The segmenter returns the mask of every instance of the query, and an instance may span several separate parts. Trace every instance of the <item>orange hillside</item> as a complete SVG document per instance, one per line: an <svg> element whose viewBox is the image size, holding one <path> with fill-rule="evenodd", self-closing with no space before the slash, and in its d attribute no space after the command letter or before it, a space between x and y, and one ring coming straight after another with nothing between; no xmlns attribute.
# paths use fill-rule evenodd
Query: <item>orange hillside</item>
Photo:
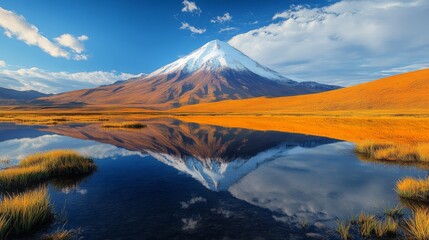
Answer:
<svg viewBox="0 0 429 240"><path fill-rule="evenodd" d="M429 111L429 69L425 69L417 71L384 78L374 81L332 91L315 94L289 97L267 98L264 97L241 100L232 100L186 106L176 109L170 110L174 112L193 113L280 113L330 111L352 111L385 110L390 111L401 110L401 112L418 111Z"/></svg>

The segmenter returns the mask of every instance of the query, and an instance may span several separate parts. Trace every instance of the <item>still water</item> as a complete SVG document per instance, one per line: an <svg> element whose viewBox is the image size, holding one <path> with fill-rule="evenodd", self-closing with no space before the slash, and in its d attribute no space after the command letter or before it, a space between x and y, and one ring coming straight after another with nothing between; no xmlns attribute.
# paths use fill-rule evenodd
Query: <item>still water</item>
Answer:
<svg viewBox="0 0 429 240"><path fill-rule="evenodd" d="M396 205L399 201L394 190L395 181L406 176L425 176L428 172L417 168L378 164L360 160L354 153L352 143L322 137L270 131L257 131L188 123L170 119L152 119L146 121L147 127L140 130L105 130L98 124L84 124L47 126L23 126L6 123L0 124L0 159L12 160L0 168L15 164L21 158L35 152L57 149L74 149L93 158L99 169L91 176L81 179L50 183L49 190L58 221L47 229L43 229L40 234L56 230L64 225L64 229L80 229L80 236L84 239L300 239L337 238L334 231L336 219L348 219L362 211L370 213L380 213L384 207Z"/></svg>

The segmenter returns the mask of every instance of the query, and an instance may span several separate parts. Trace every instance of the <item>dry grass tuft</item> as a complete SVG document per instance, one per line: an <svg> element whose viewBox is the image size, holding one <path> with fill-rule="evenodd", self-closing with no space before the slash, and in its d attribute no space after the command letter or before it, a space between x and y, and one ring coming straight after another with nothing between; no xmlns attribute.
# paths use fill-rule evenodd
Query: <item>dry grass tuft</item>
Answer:
<svg viewBox="0 0 429 240"><path fill-rule="evenodd" d="M429 178L425 179L416 179L409 177L407 177L397 182L396 187L396 192L397 192L399 196L410 199L421 201L429 201Z"/></svg>
<svg viewBox="0 0 429 240"><path fill-rule="evenodd" d="M400 218L404 215L403 212L404 208L398 205L396 205L396 206L388 208L385 208L384 211L385 215L392 218L396 219Z"/></svg>
<svg viewBox="0 0 429 240"><path fill-rule="evenodd" d="M352 238L350 234L351 223L349 222L347 222L337 221L337 230L336 230L341 239L346 240L350 239Z"/></svg>
<svg viewBox="0 0 429 240"><path fill-rule="evenodd" d="M102 124L102 127L105 128L117 128L134 129L141 129L146 127L146 124L145 124L138 122L118 122L114 123L106 123Z"/></svg>
<svg viewBox="0 0 429 240"><path fill-rule="evenodd" d="M53 219L53 214L52 207L50 203L46 188L42 188L11 196L5 196L0 203L0 235L6 238L8 234L16 235L28 233L41 225L45 224Z"/></svg>
<svg viewBox="0 0 429 240"><path fill-rule="evenodd" d="M385 143L376 143L369 141L368 141L357 144L355 152L362 154L371 159L379 160L392 161L420 162L425 162L429 163L429 143L420 143L416 145L404 145Z"/></svg>
<svg viewBox="0 0 429 240"><path fill-rule="evenodd" d="M15 167L8 168L0 171L0 191L21 189L31 185L37 184L56 177L88 174L96 170L96 166L92 160L72 150L57 150L46 152L33 154L24 159Z"/></svg>
<svg viewBox="0 0 429 240"><path fill-rule="evenodd" d="M364 213L361 213L358 217L358 223L361 236L366 237L370 237L374 234L375 234L377 226L377 219L375 215L368 215Z"/></svg>
<svg viewBox="0 0 429 240"><path fill-rule="evenodd" d="M42 240L69 240L73 239L74 235L75 235L75 231L71 230L59 230L53 233L47 234L43 236L42 235Z"/></svg>
<svg viewBox="0 0 429 240"><path fill-rule="evenodd" d="M365 238L385 238L391 236L396 236L398 231L398 226L399 226L398 222L391 217L389 217L385 220L379 219L374 215L369 215L362 212L358 217L358 222L357 220L360 235Z"/></svg>
<svg viewBox="0 0 429 240"><path fill-rule="evenodd" d="M429 239L429 210L424 208L419 208L421 209L415 209L414 212L413 217L409 219L404 221L405 223L404 230L406 235L408 239L419 240L425 240Z"/></svg>

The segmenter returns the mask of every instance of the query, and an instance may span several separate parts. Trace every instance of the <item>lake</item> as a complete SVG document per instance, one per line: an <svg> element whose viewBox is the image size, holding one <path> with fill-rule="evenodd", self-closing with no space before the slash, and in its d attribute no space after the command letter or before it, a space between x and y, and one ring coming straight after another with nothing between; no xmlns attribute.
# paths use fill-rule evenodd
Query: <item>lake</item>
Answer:
<svg viewBox="0 0 429 240"><path fill-rule="evenodd" d="M394 190L396 181L406 176L425 177L429 172L417 168L382 164L362 160L354 152L354 143L316 136L270 131L262 131L197 124L167 118L145 120L147 127L139 130L104 129L98 124L65 124L50 126L26 126L0 122L0 159L11 161L1 163L3 168L14 164L20 159L32 153L57 149L73 149L92 157L99 169L90 176L79 179L63 179L49 182L49 193L57 215L57 222L38 233L42 234L63 227L69 229L80 229L80 236L84 239L283 239L336 238L335 227L336 219L349 219L362 211L377 214L386 207L398 204L399 200Z"/></svg>

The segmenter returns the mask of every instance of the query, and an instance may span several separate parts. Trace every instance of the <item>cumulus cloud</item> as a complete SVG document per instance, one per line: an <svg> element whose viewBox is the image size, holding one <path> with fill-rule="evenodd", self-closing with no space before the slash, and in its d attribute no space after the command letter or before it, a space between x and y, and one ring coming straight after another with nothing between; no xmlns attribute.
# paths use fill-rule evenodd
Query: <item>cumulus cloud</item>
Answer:
<svg viewBox="0 0 429 240"><path fill-rule="evenodd" d="M299 80L317 81L331 84L348 85L371 80L385 75L382 71L388 69L401 68L407 66L420 66L429 63L427 57L429 53L429 32L426 24L429 20L429 2L425 0L382 0L370 1L344 0L328 6L319 8L313 8L306 6L296 6L286 11L274 15L272 24L233 37L229 43L254 59L292 78Z"/></svg>
<svg viewBox="0 0 429 240"><path fill-rule="evenodd" d="M232 27L227 27L225 28L220 28L219 33L230 31L236 30L238 28Z"/></svg>
<svg viewBox="0 0 429 240"><path fill-rule="evenodd" d="M75 39L71 34L64 34L55 40L60 44L54 43L40 33L37 27L27 22L25 18L11 11L9 11L0 7L0 26L4 31L4 35L10 38L15 38L22 41L28 45L33 46L37 46L45 52L54 57L60 57L68 59L85 60L86 56L80 53L85 49L81 42L88 39L88 37L83 35L80 39ZM65 50L60 46L64 46L72 49L72 52ZM82 50L79 52L75 51L77 50Z"/></svg>
<svg viewBox="0 0 429 240"><path fill-rule="evenodd" d="M85 49L83 42L89 39L88 36L84 35L78 36L77 38L70 34L64 34L54 39L56 42L62 46L70 49L76 54L73 58L76 60L87 60L87 55L83 54L81 54Z"/></svg>
<svg viewBox="0 0 429 240"><path fill-rule="evenodd" d="M184 0L182 3L184 7L182 8L182 12L188 12L192 13L194 12L199 14L200 12L201 14L201 9L197 6L195 2L187 1L189 0Z"/></svg>
<svg viewBox="0 0 429 240"><path fill-rule="evenodd" d="M6 66L6 62L2 60L0 60L0 67L5 67Z"/></svg>
<svg viewBox="0 0 429 240"><path fill-rule="evenodd" d="M210 22L213 23L223 23L228 22L232 20L232 15L231 17L230 13L226 13L222 16L217 16L217 17L212 19Z"/></svg>
<svg viewBox="0 0 429 240"><path fill-rule="evenodd" d="M192 32L193 33L197 34L201 34L205 32L207 30L204 28L197 28L193 26L192 26L186 22L182 22L182 24L180 28L181 29L185 30L186 29Z"/></svg>
<svg viewBox="0 0 429 240"><path fill-rule="evenodd" d="M91 88L102 85L114 83L115 81L124 80L142 75L140 74L137 75L125 73L118 73L114 71L108 72L101 71L83 72L77 72L73 73L67 72L51 72L34 67L32 68L12 70L8 69L0 70L0 77L2 80L0 84L1 87L9 88L19 90L34 90L46 93L57 93L86 88Z"/></svg>

